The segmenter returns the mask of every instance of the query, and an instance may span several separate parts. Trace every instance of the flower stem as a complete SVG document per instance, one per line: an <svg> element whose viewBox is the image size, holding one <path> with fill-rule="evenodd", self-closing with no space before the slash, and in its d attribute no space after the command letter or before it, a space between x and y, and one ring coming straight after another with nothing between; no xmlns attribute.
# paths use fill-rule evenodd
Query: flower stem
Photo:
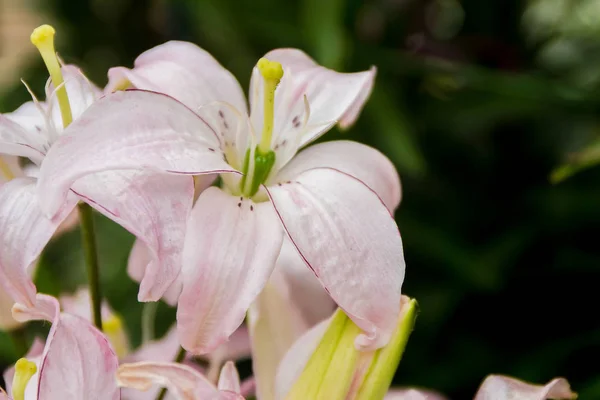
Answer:
<svg viewBox="0 0 600 400"><path fill-rule="evenodd" d="M101 294L99 276L98 254L95 234L92 207L85 203L80 203L78 206L84 254L87 268L88 280L93 320L95 326L102 331L101 304Z"/></svg>
<svg viewBox="0 0 600 400"><path fill-rule="evenodd" d="M180 350L175 359L174 362L178 363L184 360L186 354L186 350L182 348L180 348ZM157 400L164 400L165 397L167 393L167 389L163 388L160 392L156 399Z"/></svg>
<svg viewBox="0 0 600 400"><path fill-rule="evenodd" d="M143 307L141 319L142 343L146 343L153 340L155 337L155 332L154 328L155 324L156 313L158 305L158 302L146 302Z"/></svg>

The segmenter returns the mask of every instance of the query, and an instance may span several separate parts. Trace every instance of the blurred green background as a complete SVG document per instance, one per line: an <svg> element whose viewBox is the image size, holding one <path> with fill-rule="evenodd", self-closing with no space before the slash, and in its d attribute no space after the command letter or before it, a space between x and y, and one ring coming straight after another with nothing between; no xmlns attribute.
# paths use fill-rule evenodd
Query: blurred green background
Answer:
<svg viewBox="0 0 600 400"><path fill-rule="evenodd" d="M261 55L276 47L300 47L324 65L343 71L356 71L378 66L377 85L358 123L347 132L331 131L323 140L349 138L372 145L390 157L400 171L405 196L396 216L404 239L407 268L405 293L418 299L422 310L394 383L434 388L456 399L471 399L482 379L489 373L502 373L541 383L559 375L567 377L582 399L600 399L600 319L597 312L600 277L600 168L589 168L558 184L550 181L551 172L566 161L587 166L597 162L600 132L600 3L596 0L365 0L310 0L288 1L262 0L151 1L131 0L16 0L20 9L27 9L41 22L49 21L57 26L57 50L65 61L78 64L100 86L106 83L106 69L116 65L131 66L138 53L170 39L189 40L208 50L248 88L251 69ZM124 316L135 344L140 342L140 306L136 301L137 286L126 277L125 264L133 238L119 227L98 216L100 238L103 288L112 306ZM37 281L40 290L52 293L74 290L84 279L78 231L74 231L53 241L42 258ZM41 61L33 53L13 74L15 78L0 88L0 112L11 111L29 97L17 77L23 77L41 96L47 75ZM163 304L159 309L159 332L165 332L175 312ZM3 365L15 361L6 337L1 338ZM2 31L27 46L29 30L18 34L6 28L6 13Z"/></svg>

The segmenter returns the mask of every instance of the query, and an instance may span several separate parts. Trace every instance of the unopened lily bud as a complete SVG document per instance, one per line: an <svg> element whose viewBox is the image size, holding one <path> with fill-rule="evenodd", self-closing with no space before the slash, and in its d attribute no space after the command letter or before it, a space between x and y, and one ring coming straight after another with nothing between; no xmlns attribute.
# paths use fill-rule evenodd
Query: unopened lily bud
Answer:
<svg viewBox="0 0 600 400"><path fill-rule="evenodd" d="M402 300L401 313L397 327L389 343L384 347L375 351L358 351L354 343L356 336L362 332L342 310L338 309L332 318L316 349L300 375L285 398L287 400L313 399L342 400L372 400L383 399L388 389L405 348L416 318L417 308L416 300L403 296Z"/></svg>

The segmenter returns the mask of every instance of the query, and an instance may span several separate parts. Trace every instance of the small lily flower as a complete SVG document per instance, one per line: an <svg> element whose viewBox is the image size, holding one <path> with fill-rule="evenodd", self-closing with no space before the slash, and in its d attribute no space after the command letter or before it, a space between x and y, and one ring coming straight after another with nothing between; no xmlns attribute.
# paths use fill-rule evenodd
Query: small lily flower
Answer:
<svg viewBox="0 0 600 400"><path fill-rule="evenodd" d="M37 258L53 234L71 213L79 200L84 201L134 234L148 246L152 255L140 289L143 298L159 299L155 292L163 293L179 276L185 221L189 214L193 199L193 180L189 177L168 177L140 171L111 171L91 175L79 181L58 205L59 211L49 219L42 211L40 202L46 202L35 195L37 178L30 176L12 179L0 187L0 242L4 248L0 255L0 281L9 295L16 301L29 306L34 305L36 289L27 270ZM26 103L13 113L0 115L0 153L29 158L42 174L46 156L61 135L77 135L77 127L70 123L70 119L76 119L103 93L92 85L78 69L68 65L61 68L54 51L53 40L54 30L46 24L33 32L32 41L39 49L45 60L52 78L46 88L46 103L40 102L34 97L32 102ZM50 82L60 82L55 89Z"/></svg>
<svg viewBox="0 0 600 400"><path fill-rule="evenodd" d="M397 322L405 266L400 235L390 212L400 203L400 180L391 162L377 150L351 141L326 142L295 153L337 123L345 127L354 121L369 94L375 71L343 74L323 68L297 49L274 50L260 60L252 75L249 118L240 84L207 53L190 43L170 42L140 55L133 70L114 70L111 77L120 80L115 86L158 90L179 99L184 105L166 95L139 90L119 92L96 102L73 126L73 134L64 134L47 155L37 187L46 215L57 215L71 188L85 176L107 170L140 169L186 175L221 175L223 187L210 187L200 194L188 222L182 269L183 288L178 304L178 328L182 344L190 353L206 353L218 346L241 324L249 307L270 278L285 233L304 261L335 300L363 331L356 339L356 346L366 349L382 348L389 340Z"/></svg>
<svg viewBox="0 0 600 400"><path fill-rule="evenodd" d="M120 386L145 391L149 390L154 385L159 385L168 389L170 395L177 400L243 400L238 372L232 362L227 362L221 371L217 387L196 370L188 366L175 363L162 363L140 362L141 363L124 364L120 366L117 372L117 381Z"/></svg>
<svg viewBox="0 0 600 400"><path fill-rule="evenodd" d="M61 400L73 398L81 399L112 400L120 400L120 392L114 378L118 365L117 357L106 337L89 322L80 317L65 313L60 313L60 307L56 298L38 293L33 307L18 304L13 307L14 317L22 322L33 320L44 320L53 322L43 352L39 352L39 343L34 345L28 356L33 356L30 360L23 358L17 362L13 371L6 374L7 381L7 389L14 400Z"/></svg>
<svg viewBox="0 0 600 400"><path fill-rule="evenodd" d="M547 400L551 399L556 400L572 400L577 398L577 394L572 391L568 382L563 378L556 378L544 385L537 385L524 382L511 377L499 375L489 375L483 382L475 396L474 400ZM447 398L437 393L431 391L415 389L398 389L389 391L384 400L447 400Z"/></svg>

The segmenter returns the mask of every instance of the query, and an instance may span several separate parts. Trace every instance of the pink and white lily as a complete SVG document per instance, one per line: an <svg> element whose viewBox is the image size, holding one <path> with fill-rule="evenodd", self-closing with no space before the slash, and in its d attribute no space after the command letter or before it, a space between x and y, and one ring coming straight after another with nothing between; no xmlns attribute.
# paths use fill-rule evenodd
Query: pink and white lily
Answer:
<svg viewBox="0 0 600 400"><path fill-rule="evenodd" d="M140 289L144 297L156 298L155 291L163 293L178 277L185 222L193 202L193 183L190 177L166 177L141 171L114 171L96 174L80 180L58 205L59 211L48 219L39 206L46 200L35 195L36 175L43 172L46 155L61 135L77 134L77 128L72 126L63 129L55 90L49 82L46 89L47 102L39 102L35 98L12 113L0 115L0 153L29 158L35 170L27 176L12 179L0 187L0 242L4 248L0 255L0 282L11 297L17 302L30 306L34 305L36 290L28 271L52 236L72 213L79 200L86 202L133 233L149 247L152 257ZM101 95L101 91L90 83L80 70L72 66L63 66L62 71L73 117L76 119Z"/></svg>
<svg viewBox="0 0 600 400"><path fill-rule="evenodd" d="M299 50L286 49L269 52L252 74L249 118L242 90L234 77L206 52L189 43L170 42L140 55L133 70L117 69L110 74L115 87L127 86L160 91L168 95L144 91L119 92L98 101L73 125L73 134L65 133L48 154L38 185L38 196L44 199L42 206L47 215L57 215L71 188L90 174L111 170L138 169L187 175L221 175L222 187L209 187L199 196L188 223L182 270L183 289L178 303L178 327L183 347L194 353L206 353L220 344L242 323L247 310L270 277L285 234L308 266L335 300L364 331L355 341L359 348L377 348L386 344L396 324L404 275L404 260L400 235L390 212L399 204L401 192L398 176L391 162L377 150L352 141L326 142L295 153L337 123L345 127L354 121L369 94L376 71L342 74L321 67Z"/></svg>
<svg viewBox="0 0 600 400"><path fill-rule="evenodd" d="M61 400L75 398L80 399L113 400L120 399L120 390L116 384L115 375L118 365L117 357L106 337L89 322L78 316L60 312L60 307L56 298L38 293L33 307L17 304L13 309L14 317L22 322L34 320L52 321L52 326L42 351L40 342L36 342L27 356L30 360L24 359L19 360L14 369L9 370L4 376L7 383L7 389L14 400Z"/></svg>
<svg viewBox="0 0 600 400"><path fill-rule="evenodd" d="M514 378L500 375L489 375L482 383L473 400L546 400L550 399L557 400L571 400L577 398L577 394L572 391L568 382L563 378L556 378L544 385L539 385L527 383ZM397 389L389 391L384 400L447 400L447 398L438 393L432 391L416 389Z"/></svg>

